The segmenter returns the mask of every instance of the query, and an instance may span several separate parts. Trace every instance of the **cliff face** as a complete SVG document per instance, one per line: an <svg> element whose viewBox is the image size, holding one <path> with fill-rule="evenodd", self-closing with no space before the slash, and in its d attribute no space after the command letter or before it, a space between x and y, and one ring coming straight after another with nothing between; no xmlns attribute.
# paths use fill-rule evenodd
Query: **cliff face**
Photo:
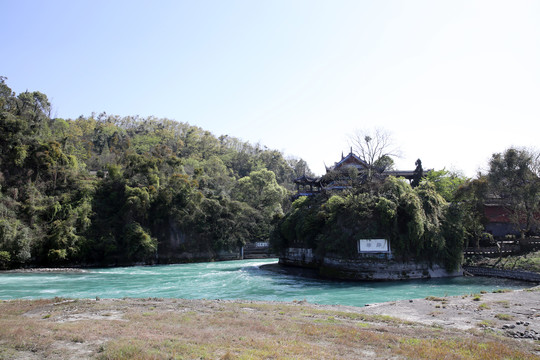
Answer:
<svg viewBox="0 0 540 360"><path fill-rule="evenodd" d="M461 269L451 272L446 271L444 267L438 264L430 264L426 262L415 262L411 261L405 262L397 261L389 257L364 257L353 259L345 259L338 256L330 254L320 257L314 254L312 249L302 248L289 248L279 257L279 262L284 265L318 269L320 275L324 277L347 280L373 280L377 281L388 280L399 280L429 278L448 277L462 276L463 272Z"/></svg>
<svg viewBox="0 0 540 360"><path fill-rule="evenodd" d="M164 240L160 241L157 253L157 262L161 264L174 263L199 262L231 260L238 260L242 259L241 247L235 247L228 249L217 250L212 248L212 244L204 239L195 238L187 233L173 220L169 218L169 225L163 229L162 235Z"/></svg>

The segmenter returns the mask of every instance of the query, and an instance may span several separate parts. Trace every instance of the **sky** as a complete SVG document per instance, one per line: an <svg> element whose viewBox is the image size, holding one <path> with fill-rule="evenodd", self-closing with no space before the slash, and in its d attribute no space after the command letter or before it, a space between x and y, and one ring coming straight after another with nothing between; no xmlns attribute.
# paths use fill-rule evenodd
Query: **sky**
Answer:
<svg viewBox="0 0 540 360"><path fill-rule="evenodd" d="M389 133L402 155L395 160L397 169L412 170L417 159L421 159L424 168L456 170L470 177L486 169L491 155L513 146L539 149L540 132L540 1L458 1L269 0L265 1L207 0L188 1L94 0L0 0L1 21L0 72L14 92L37 91L45 93L53 105L53 116L65 119L105 112L112 115L167 118L198 126L218 136L227 135L282 151L288 156L305 159L315 174L323 175L325 165L331 165L349 152L353 134L379 128Z"/></svg>

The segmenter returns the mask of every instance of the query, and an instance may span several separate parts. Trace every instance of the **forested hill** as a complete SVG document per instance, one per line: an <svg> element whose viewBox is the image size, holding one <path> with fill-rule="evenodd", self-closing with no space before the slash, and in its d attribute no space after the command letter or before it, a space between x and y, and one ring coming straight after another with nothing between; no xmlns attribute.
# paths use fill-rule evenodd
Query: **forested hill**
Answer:
<svg viewBox="0 0 540 360"><path fill-rule="evenodd" d="M303 160L287 159L278 151L251 144L226 135L218 137L198 127L167 119L110 116L103 114L64 120L50 117L51 106L46 95L39 92L14 93L0 76L0 269L30 265L49 266L81 264L125 264L144 261L155 262L158 254L169 257L172 252L214 252L249 242L267 240L272 222L288 209L292 179L310 171Z"/></svg>

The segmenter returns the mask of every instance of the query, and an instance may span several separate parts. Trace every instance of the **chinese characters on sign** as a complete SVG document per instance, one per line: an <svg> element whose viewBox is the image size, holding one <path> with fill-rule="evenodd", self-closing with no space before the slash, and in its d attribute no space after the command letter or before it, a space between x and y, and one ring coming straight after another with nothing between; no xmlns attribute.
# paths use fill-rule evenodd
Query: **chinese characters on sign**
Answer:
<svg viewBox="0 0 540 360"><path fill-rule="evenodd" d="M389 251L388 242L386 239L362 239L358 240L358 253L373 252L387 252Z"/></svg>

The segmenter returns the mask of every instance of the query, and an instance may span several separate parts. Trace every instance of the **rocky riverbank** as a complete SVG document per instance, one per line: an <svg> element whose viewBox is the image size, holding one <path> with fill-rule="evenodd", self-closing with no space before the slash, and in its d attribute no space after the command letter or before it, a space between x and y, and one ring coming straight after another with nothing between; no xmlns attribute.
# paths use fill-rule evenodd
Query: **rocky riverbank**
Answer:
<svg viewBox="0 0 540 360"><path fill-rule="evenodd" d="M356 359L360 358L479 359L537 359L540 354L540 343L536 339L540 330L540 287L518 291L472 294L456 297L415 299L357 307L320 305L297 301L289 303L269 302L168 299L81 299L17 300L0 302L0 359L83 359L87 358L110 359L202 359Z"/></svg>

